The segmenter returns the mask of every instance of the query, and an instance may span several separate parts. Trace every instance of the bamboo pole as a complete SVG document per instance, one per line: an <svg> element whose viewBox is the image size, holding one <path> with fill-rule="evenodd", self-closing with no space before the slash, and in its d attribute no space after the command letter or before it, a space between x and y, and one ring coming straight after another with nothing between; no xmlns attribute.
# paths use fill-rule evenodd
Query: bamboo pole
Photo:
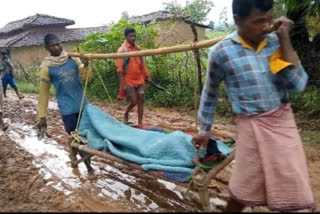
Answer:
<svg viewBox="0 0 320 214"><path fill-rule="evenodd" d="M75 161L73 164L76 165L80 164L81 162L85 162L85 161L95 155L90 154L88 155L87 155L84 157L80 159Z"/></svg>
<svg viewBox="0 0 320 214"><path fill-rule="evenodd" d="M204 181L208 184L209 184L211 179L215 178L216 175L222 170L231 162L234 160L235 155L235 151L232 152L232 153L228 155L226 159L225 159L220 163L212 169L209 172L206 177L206 181Z"/></svg>
<svg viewBox="0 0 320 214"><path fill-rule="evenodd" d="M86 146L78 144L74 144L71 146L80 150L88 153L92 155L96 155L100 157L102 157L112 161L115 161L133 168L136 169L142 169L140 165L128 162L116 157L105 152L100 151L93 149L90 148Z"/></svg>
<svg viewBox="0 0 320 214"><path fill-rule="evenodd" d="M128 57L144 56L161 55L173 53L184 52L193 50L198 49L207 48L212 46L222 40L225 37L219 37L219 38L208 40L193 43L184 45L179 45L170 47L166 47L162 48L145 50L137 51L122 53L99 54L85 54L73 53L69 53L67 54L71 57L81 57L91 59L112 59Z"/></svg>
<svg viewBox="0 0 320 214"><path fill-rule="evenodd" d="M120 158L114 156L105 152L104 152L89 148L89 147L75 143L76 144L72 144L72 147L76 148L80 150L88 153L92 155L96 155L100 157L105 158L111 161L117 162L124 165L128 166L130 168L141 170L143 170L141 166L137 164L126 161ZM160 177L158 176L160 175L155 172L151 171L147 173L149 173L153 175L153 176Z"/></svg>

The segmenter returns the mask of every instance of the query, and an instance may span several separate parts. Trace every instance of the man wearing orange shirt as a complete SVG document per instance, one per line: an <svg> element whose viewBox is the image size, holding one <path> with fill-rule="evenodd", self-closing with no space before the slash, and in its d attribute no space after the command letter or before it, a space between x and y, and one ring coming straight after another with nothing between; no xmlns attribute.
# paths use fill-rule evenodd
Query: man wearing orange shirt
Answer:
<svg viewBox="0 0 320 214"><path fill-rule="evenodd" d="M124 122L128 122L129 118L129 113L137 104L138 108L138 125L141 126L143 125L142 120L143 120L144 102L144 87L145 81L150 82L151 80L150 75L144 62L142 57L131 57L127 58L117 58L117 71L119 75L120 83L120 87L119 94L118 98L123 99L124 94L126 95L129 102L129 104L124 115ZM131 28L126 28L124 33L126 40L118 50L118 53L128 52L135 51L139 51L140 47L135 44L136 36L135 29Z"/></svg>

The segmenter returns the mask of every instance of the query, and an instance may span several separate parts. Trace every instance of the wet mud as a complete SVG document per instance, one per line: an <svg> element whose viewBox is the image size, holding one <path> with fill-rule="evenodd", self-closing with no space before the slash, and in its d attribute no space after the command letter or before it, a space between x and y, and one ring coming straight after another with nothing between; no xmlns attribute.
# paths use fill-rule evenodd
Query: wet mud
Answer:
<svg viewBox="0 0 320 214"><path fill-rule="evenodd" d="M36 112L37 100L37 95L26 95L23 100L18 101L14 94L9 92L8 97L5 101L4 121L10 125L8 131L0 133L0 211L5 212L95 212L180 212L201 211L199 204L189 198L184 197L181 189L185 188L186 184L181 187L179 183L172 182L143 172L139 170L134 170L125 165L97 157L92 157L92 165L95 171L93 178L88 176L85 166L82 162L76 169L71 168L67 143L68 137L64 130L57 106L53 98L49 104L48 133L51 137L38 140L36 126L38 121ZM195 119L187 114L161 108L152 111L145 109L145 124L172 130L180 130L193 135L196 131ZM227 186L234 162L219 174L216 180L211 181L210 187L216 196L210 199L211 204L219 213L224 209L228 197ZM320 159L318 151L310 151L307 156L311 161L309 165L312 182L315 187L315 195L317 202L320 197L319 180ZM125 105L117 104L104 105L97 103L93 103L104 111L121 120L125 109ZM218 121L213 130L213 134L222 132L221 137L234 137L235 129L234 125L227 125L222 121ZM130 114L131 122L137 123L136 110ZM259 208L255 211L266 211L266 208Z"/></svg>

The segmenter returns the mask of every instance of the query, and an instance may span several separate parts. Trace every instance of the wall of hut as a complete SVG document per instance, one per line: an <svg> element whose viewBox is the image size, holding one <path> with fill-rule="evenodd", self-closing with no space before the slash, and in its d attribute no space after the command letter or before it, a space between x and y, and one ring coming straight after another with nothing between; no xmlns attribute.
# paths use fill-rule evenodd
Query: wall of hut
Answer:
<svg viewBox="0 0 320 214"><path fill-rule="evenodd" d="M156 43L163 47L165 46L169 46L181 43L189 42L194 40L194 35L191 29L191 25L181 20L175 21L171 20L167 20L167 21L158 22L160 29L159 37L156 39ZM200 27L196 26L196 28L198 35L198 39L200 40L204 40L205 38L205 28Z"/></svg>
<svg viewBox="0 0 320 214"><path fill-rule="evenodd" d="M48 51L45 50L44 46L29 46L25 47L11 48L11 53L13 62L17 69L22 67L25 68L36 65L40 65L44 57L48 56ZM75 52L74 48L78 45L79 45L79 42L65 42L67 43L62 43L63 49L68 52Z"/></svg>

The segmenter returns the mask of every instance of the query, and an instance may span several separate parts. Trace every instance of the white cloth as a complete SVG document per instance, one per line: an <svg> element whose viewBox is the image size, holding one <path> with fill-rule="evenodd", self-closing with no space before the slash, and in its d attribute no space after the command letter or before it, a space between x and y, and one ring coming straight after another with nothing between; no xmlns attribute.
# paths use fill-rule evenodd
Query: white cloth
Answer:
<svg viewBox="0 0 320 214"><path fill-rule="evenodd" d="M61 56L49 56L45 57L40 67L47 67L54 66L58 66L62 65L66 63L69 57L65 51L62 51L60 55Z"/></svg>

